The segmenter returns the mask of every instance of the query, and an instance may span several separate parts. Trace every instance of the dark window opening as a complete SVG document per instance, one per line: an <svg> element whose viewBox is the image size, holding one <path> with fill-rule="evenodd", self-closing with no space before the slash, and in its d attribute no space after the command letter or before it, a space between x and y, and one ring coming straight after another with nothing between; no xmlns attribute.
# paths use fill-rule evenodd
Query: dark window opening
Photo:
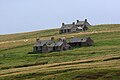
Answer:
<svg viewBox="0 0 120 80"><path fill-rule="evenodd" d="M68 29L68 32L70 32L70 29Z"/></svg>
<svg viewBox="0 0 120 80"><path fill-rule="evenodd" d="M65 31L64 29L65 33L67 32L66 28Z"/></svg>
<svg viewBox="0 0 120 80"><path fill-rule="evenodd" d="M81 46L81 42L80 41L79 46Z"/></svg>
<svg viewBox="0 0 120 80"><path fill-rule="evenodd" d="M53 48L54 52L56 49L54 46Z"/></svg>
<svg viewBox="0 0 120 80"><path fill-rule="evenodd" d="M36 47L36 51L38 51L38 47Z"/></svg>

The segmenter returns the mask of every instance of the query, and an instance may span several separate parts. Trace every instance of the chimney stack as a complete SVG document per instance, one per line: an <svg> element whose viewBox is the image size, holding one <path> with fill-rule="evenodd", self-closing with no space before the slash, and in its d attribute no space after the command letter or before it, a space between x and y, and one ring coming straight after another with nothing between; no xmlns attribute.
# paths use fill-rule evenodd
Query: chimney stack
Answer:
<svg viewBox="0 0 120 80"><path fill-rule="evenodd" d="M87 19L85 19L85 22L87 22Z"/></svg>
<svg viewBox="0 0 120 80"><path fill-rule="evenodd" d="M75 22L73 22L73 25L75 25Z"/></svg>
<svg viewBox="0 0 120 80"><path fill-rule="evenodd" d="M54 37L51 37L51 41L54 41Z"/></svg>
<svg viewBox="0 0 120 80"><path fill-rule="evenodd" d="M62 27L63 26L66 24L62 23Z"/></svg>
<svg viewBox="0 0 120 80"><path fill-rule="evenodd" d="M37 38L36 41L37 42L41 39Z"/></svg>
<svg viewBox="0 0 120 80"><path fill-rule="evenodd" d="M80 20L77 20L77 24L79 21Z"/></svg>
<svg viewBox="0 0 120 80"><path fill-rule="evenodd" d="M64 40L61 38L59 38L58 41L61 42Z"/></svg>

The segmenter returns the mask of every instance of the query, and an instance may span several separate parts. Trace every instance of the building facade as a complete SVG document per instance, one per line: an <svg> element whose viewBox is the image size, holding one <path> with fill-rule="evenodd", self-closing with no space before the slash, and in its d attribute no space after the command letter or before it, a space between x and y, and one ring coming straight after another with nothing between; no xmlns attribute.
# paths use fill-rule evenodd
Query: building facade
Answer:
<svg viewBox="0 0 120 80"><path fill-rule="evenodd" d="M66 41L65 39L59 39L58 41L54 41L51 37L51 40L38 40L37 38L36 43L33 47L33 51L36 52L46 53L56 51L62 51L70 49L71 47Z"/></svg>
<svg viewBox="0 0 120 80"><path fill-rule="evenodd" d="M68 24L62 23L62 26L59 31L60 34L64 33L68 33L77 32L84 31L88 30L88 26L91 26L88 22L86 18L85 21L81 21L77 20L76 24L74 21L72 24Z"/></svg>
<svg viewBox="0 0 120 80"><path fill-rule="evenodd" d="M93 46L94 42L90 37L85 37L87 38L73 38L69 40L68 44L73 47L82 47L89 46Z"/></svg>
<svg viewBox="0 0 120 80"><path fill-rule="evenodd" d="M90 37L78 38L74 38L76 37L72 38L68 40L67 41L64 37L64 39L60 38L58 41L54 41L54 38L51 38L51 40L41 40L37 39L36 42L36 43L33 47L33 52L46 53L57 51L62 51L71 49L73 47L80 47L91 46L95 43L94 42Z"/></svg>

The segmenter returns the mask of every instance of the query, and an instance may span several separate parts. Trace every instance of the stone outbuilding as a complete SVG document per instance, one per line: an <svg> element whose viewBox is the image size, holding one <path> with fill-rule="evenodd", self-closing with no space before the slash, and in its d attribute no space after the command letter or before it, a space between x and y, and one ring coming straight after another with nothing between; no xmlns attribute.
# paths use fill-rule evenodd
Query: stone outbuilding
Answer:
<svg viewBox="0 0 120 80"><path fill-rule="evenodd" d="M73 38L69 40L68 44L72 47L78 47L91 46L95 43L94 42L90 37L85 37L87 38Z"/></svg>

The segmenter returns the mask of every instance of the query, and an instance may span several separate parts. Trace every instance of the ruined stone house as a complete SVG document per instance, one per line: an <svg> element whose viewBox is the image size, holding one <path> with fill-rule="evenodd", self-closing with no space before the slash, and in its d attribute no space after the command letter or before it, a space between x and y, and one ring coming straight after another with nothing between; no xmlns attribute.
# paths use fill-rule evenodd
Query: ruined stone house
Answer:
<svg viewBox="0 0 120 80"><path fill-rule="evenodd" d="M83 38L73 38L69 40L68 44L73 47L78 47L91 46L95 43L94 42L90 37L87 37Z"/></svg>
<svg viewBox="0 0 120 80"><path fill-rule="evenodd" d="M78 47L91 46L95 43L93 41L90 37L78 38L74 38L76 37L66 40L65 38L62 39L61 37L59 40L55 41L54 38L52 38L49 40L41 40L37 39L36 42L36 43L33 47L33 51L35 52L46 53L56 51L62 51L71 49L73 47Z"/></svg>
<svg viewBox="0 0 120 80"><path fill-rule="evenodd" d="M70 45L67 43L65 39L59 39L58 41L54 41L54 40L52 37L51 40L39 40L37 39L36 43L33 48L33 51L36 52L46 53L56 51L62 51L70 49Z"/></svg>

